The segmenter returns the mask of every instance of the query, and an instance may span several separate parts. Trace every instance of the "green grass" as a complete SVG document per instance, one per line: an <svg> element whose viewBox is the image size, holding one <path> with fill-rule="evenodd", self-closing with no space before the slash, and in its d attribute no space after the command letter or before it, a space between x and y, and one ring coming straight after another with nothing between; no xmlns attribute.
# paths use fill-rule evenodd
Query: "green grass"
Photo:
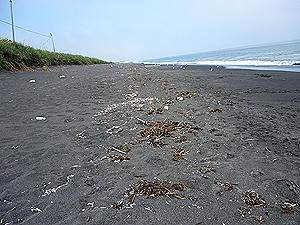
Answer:
<svg viewBox="0 0 300 225"><path fill-rule="evenodd" d="M94 58L85 57L80 55L75 55L60 53L56 53L38 49L35 49L29 46L25 46L19 43L13 42L3 38L0 42L0 70L4 70L13 71L18 69L21 70L29 70L33 68L37 68L45 66L68 65L82 65L103 64L110 63L105 61Z"/></svg>

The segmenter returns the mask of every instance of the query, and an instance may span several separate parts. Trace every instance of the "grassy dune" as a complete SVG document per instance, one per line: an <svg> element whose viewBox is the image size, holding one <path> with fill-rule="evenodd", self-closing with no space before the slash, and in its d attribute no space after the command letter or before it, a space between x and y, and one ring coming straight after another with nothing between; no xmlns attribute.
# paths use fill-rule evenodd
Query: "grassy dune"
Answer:
<svg viewBox="0 0 300 225"><path fill-rule="evenodd" d="M75 55L60 53L56 53L43 50L37 49L14 42L3 38L0 42L0 70L6 70L10 71L19 70L31 70L35 68L46 66L65 65L82 65L101 64L110 63L105 61L94 58L85 57L80 55Z"/></svg>

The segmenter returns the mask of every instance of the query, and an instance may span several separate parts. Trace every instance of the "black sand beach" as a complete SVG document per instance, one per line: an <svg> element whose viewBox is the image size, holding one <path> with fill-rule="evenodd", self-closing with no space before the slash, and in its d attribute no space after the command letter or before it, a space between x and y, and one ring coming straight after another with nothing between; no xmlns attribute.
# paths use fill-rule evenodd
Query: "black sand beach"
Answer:
<svg viewBox="0 0 300 225"><path fill-rule="evenodd" d="M216 224L299 224L300 218L300 131L300 73L275 71L231 70L222 67L198 66L154 66L118 64L114 65L70 66L51 67L54 71L0 72L1 98L1 111L0 224ZM37 121L36 116L44 116L47 120Z"/></svg>

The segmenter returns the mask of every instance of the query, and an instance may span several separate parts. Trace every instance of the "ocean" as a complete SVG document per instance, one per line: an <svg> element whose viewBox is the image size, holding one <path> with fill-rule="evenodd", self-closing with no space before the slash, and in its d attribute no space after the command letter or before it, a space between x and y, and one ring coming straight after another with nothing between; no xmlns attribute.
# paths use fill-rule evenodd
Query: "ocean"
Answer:
<svg viewBox="0 0 300 225"><path fill-rule="evenodd" d="M155 59L141 61L138 63L153 64L166 64L189 65L217 65L224 66L227 68L258 69L263 70L279 70L300 72L300 40L294 40L294 41L252 46L235 48L223 50L213 51L191 54L189 54L171 57Z"/></svg>

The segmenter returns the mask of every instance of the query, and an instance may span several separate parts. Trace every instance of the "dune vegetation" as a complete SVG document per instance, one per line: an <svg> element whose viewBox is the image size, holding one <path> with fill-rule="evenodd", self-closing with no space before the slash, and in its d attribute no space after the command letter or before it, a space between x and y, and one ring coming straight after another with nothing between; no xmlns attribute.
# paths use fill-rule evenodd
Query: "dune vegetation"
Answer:
<svg viewBox="0 0 300 225"><path fill-rule="evenodd" d="M7 39L2 39L0 42L0 70L6 70L10 71L21 70L32 70L36 68L60 65L82 65L103 64L110 63L105 61L95 58L86 57L81 55L76 55L61 53L50 52L45 50L35 49L29 46L25 46L22 44L15 42L13 42Z"/></svg>

